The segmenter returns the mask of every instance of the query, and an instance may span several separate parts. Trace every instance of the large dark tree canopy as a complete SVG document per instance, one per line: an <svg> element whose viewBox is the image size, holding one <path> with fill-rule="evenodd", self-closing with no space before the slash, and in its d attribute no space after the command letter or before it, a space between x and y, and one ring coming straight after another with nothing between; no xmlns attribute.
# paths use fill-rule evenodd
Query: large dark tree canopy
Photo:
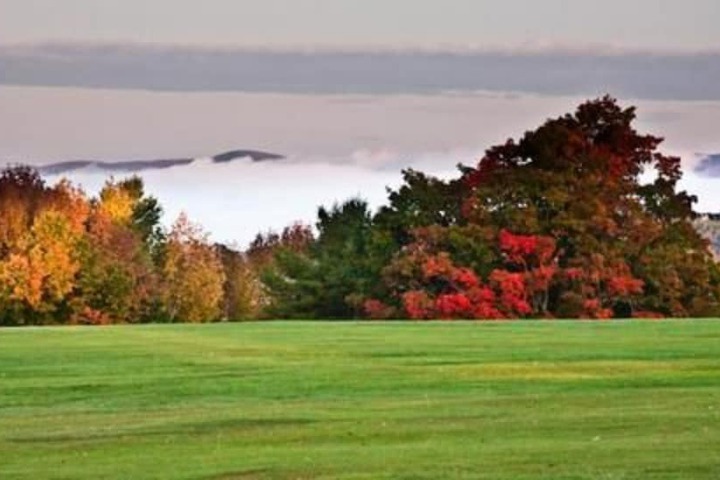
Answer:
<svg viewBox="0 0 720 480"><path fill-rule="evenodd" d="M635 108L621 109L613 99L607 97L580 105L575 114L548 121L535 131L528 132L518 141L509 140L506 144L490 148L476 169L465 170L464 178L473 193L465 205L465 214L480 221L491 218L500 226L547 234L570 232L587 226L587 220L592 219L596 228L604 229L609 236L620 234L620 229L633 227L633 222L651 217L658 220L689 219L692 215L692 196L674 191L681 176L680 158L663 155L656 149L663 139L637 133L632 126L635 116Z"/></svg>
<svg viewBox="0 0 720 480"><path fill-rule="evenodd" d="M581 104L575 112L547 122L524 136L489 149L475 168L463 168L462 187L454 189L462 207L461 219L451 225L435 222L435 227L415 230L415 243L397 254L392 272L405 272L404 277L391 276L396 295L405 295L412 284L417 291L413 298L429 311L419 316L445 315L437 306L446 303L447 295L463 295L469 298L468 308L451 312L456 316L472 316L473 297L448 276L427 275L428 266L439 258L452 259L454 268L470 268L493 285L499 314L514 315L593 317L640 315L706 315L718 311L717 265L712 261L705 242L692 227L694 198L676 188L681 175L680 159L662 154L658 149L663 139L638 133L634 128L635 108L621 108L614 99L607 97ZM497 280L504 274L514 274L516 297L527 302L529 308L512 309L502 305L503 291L511 287ZM434 188L433 195L448 191L448 184ZM426 183L414 193L428 195ZM414 217L433 219L433 211ZM494 257L481 256L494 248ZM425 283L411 278L425 275Z"/></svg>

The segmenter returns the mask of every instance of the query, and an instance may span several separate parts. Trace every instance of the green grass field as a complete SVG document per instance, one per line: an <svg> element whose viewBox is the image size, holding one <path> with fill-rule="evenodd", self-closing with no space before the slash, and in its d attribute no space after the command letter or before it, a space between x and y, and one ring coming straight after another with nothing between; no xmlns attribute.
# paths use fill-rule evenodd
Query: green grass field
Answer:
<svg viewBox="0 0 720 480"><path fill-rule="evenodd" d="M537 479L720 479L720 321L668 321L658 322L378 323L274 323L83 328L10 329L0 330L0 479L103 478L259 479L268 478L437 479L450 478Z"/></svg>

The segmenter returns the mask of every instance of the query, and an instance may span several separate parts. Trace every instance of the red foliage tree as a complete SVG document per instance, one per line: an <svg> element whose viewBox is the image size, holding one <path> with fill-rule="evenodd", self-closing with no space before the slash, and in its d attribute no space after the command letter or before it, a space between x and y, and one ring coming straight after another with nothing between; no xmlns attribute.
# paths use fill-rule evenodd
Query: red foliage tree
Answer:
<svg viewBox="0 0 720 480"><path fill-rule="evenodd" d="M703 241L692 226L694 197L676 189L681 176L680 159L658 152L662 138L638 133L634 128L635 108L620 108L614 99L605 97L584 103L574 113L550 120L521 138L490 148L476 167L462 170L467 194L462 209L464 221L496 232L505 266L511 272L525 271L528 296L535 315L585 316L632 315L634 309L673 315L711 315L720 311L720 284L718 268L708 253ZM596 265L599 257L604 265Z"/></svg>

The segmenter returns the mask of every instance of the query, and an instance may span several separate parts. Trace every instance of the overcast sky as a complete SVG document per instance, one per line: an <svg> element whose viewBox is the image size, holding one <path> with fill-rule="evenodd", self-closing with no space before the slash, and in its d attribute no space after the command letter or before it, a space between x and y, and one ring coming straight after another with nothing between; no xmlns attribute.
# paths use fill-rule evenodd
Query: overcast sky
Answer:
<svg viewBox="0 0 720 480"><path fill-rule="evenodd" d="M345 47L349 46L402 47L413 46L536 47L548 44L574 47L600 45L646 49L701 50L720 48L720 2L715 0L402 0L205 0L201 2L166 0L0 0L0 44L64 40L87 41L135 41L201 45L306 46Z"/></svg>

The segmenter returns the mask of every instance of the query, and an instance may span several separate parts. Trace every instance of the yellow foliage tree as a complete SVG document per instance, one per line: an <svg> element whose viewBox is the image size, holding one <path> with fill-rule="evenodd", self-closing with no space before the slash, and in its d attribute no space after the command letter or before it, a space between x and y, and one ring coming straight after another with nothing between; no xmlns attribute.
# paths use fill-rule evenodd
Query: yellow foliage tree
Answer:
<svg viewBox="0 0 720 480"><path fill-rule="evenodd" d="M37 312L44 313L53 311L58 303L65 299L74 287L76 275L79 269L77 246L82 234L72 228L72 224L65 215L54 210L45 210L38 215L30 231L18 244L18 248L9 255L7 259L0 264L0 283L4 291L3 297L9 300L22 303Z"/></svg>
<svg viewBox="0 0 720 480"><path fill-rule="evenodd" d="M171 320L196 323L213 321L220 318L223 295L223 286L225 278L221 261L217 252L209 242L208 237L197 224L191 223L185 214L181 214L174 224L168 237L162 270L164 285L163 297L165 309Z"/></svg>
<svg viewBox="0 0 720 480"><path fill-rule="evenodd" d="M111 219L115 222L123 224L127 224L131 221L136 201L128 190L111 179L104 186L100 194L100 210Z"/></svg>

